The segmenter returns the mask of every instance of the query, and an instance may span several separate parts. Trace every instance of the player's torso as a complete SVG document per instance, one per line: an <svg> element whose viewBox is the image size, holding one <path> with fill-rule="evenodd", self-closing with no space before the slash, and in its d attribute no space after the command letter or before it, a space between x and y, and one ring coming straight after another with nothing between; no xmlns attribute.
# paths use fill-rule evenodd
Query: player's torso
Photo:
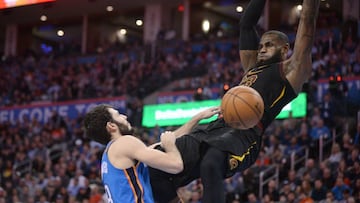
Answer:
<svg viewBox="0 0 360 203"><path fill-rule="evenodd" d="M102 157L101 168L101 175L104 186L110 202L115 203L131 202L138 203L152 203L154 202L151 189L148 169L143 163L139 162L132 167L125 169L120 169L116 168L111 164L107 155L107 150L106 149Z"/></svg>
<svg viewBox="0 0 360 203"><path fill-rule="evenodd" d="M241 85L249 86L257 90L263 98L264 102L264 115L262 120L261 120L264 127L267 127L277 115L286 104L296 97L296 95L293 89L288 81L285 76L282 68L283 64L281 63L273 63L275 64L265 65L261 66L250 69L244 76L240 84Z"/></svg>

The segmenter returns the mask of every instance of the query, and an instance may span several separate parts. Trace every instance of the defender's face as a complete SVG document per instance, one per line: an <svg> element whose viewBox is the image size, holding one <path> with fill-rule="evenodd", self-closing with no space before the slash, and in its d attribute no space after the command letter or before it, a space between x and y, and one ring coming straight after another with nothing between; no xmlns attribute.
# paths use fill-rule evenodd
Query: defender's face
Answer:
<svg viewBox="0 0 360 203"><path fill-rule="evenodd" d="M118 127L121 133L125 133L130 132L132 128L130 123L127 120L127 116L123 114L121 114L116 110L112 108L109 108L108 110L112 116L112 117L114 121L113 121Z"/></svg>
<svg viewBox="0 0 360 203"><path fill-rule="evenodd" d="M258 50L257 59L257 63L264 64L276 62L280 62L282 59L282 48L283 48L274 35L269 34L262 36L262 37L260 41Z"/></svg>

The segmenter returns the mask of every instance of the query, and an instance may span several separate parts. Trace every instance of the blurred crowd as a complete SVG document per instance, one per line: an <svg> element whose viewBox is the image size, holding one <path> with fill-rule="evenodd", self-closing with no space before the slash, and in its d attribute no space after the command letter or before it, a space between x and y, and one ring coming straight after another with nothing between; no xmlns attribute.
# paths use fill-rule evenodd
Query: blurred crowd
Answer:
<svg viewBox="0 0 360 203"><path fill-rule="evenodd" d="M359 38L351 35L340 35L339 30L328 28L319 31L313 50L313 76L304 88L308 95L308 114L305 118L297 119L276 120L266 131L262 150L254 166L225 180L228 203L268 203L272 202L301 203L317 202L326 203L360 203L360 121L355 117L359 110L360 94L355 86L349 87L341 80L335 80L335 84L329 84L329 91L319 99L317 90L319 81L328 80L334 76L360 78L360 49ZM170 46L158 47L155 58L149 61L142 60L141 47L136 46L128 47L125 53L111 51L92 56L64 56L60 57L29 55L4 59L0 64L0 107L11 107L45 101L57 102L72 100L121 96L125 95L132 99L128 105L130 122L137 127L135 134L149 144L156 142L161 132L172 128L143 128L136 118L140 117L143 99L150 94L166 86L171 87L170 91L193 90L197 88L222 88L226 85L232 86L238 84L243 74L239 60L237 39L204 39L199 42L186 42L176 41ZM82 127L82 118L72 119L62 117L54 111L50 120L44 124L40 124L36 119L13 123L7 122L0 123L0 203L44 203L48 202L65 203L97 203L106 201L100 178L100 159L104 147L87 139L84 135ZM178 191L184 202L201 203L202 189L201 180L197 180ZM262 195L259 196L259 173L274 165L279 170L277 178L270 178L263 187ZM306 157L306 159L292 167L291 157L294 153L297 158ZM208 91L203 91L201 96L206 100Z"/></svg>

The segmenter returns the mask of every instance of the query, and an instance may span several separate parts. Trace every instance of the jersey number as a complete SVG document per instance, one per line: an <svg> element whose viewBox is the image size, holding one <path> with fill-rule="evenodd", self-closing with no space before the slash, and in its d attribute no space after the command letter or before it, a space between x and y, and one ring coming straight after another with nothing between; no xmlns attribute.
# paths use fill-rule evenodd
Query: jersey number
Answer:
<svg viewBox="0 0 360 203"><path fill-rule="evenodd" d="M113 202L110 190L108 186L106 184L105 187L104 186L108 199L108 203L113 203Z"/></svg>

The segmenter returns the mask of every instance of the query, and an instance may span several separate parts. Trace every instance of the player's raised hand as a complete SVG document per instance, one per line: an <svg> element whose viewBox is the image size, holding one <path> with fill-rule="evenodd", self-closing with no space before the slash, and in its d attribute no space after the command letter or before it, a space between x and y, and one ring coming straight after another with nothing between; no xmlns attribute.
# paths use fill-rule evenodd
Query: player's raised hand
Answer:
<svg viewBox="0 0 360 203"><path fill-rule="evenodd" d="M175 142L176 138L175 134L171 131L165 131L165 132L161 134L160 138L161 146L166 150L171 148L175 146Z"/></svg>
<svg viewBox="0 0 360 203"><path fill-rule="evenodd" d="M198 116L199 119L206 119L211 117L215 115L216 114L220 113L220 107L216 106L218 107L211 107L200 112L195 116Z"/></svg>

